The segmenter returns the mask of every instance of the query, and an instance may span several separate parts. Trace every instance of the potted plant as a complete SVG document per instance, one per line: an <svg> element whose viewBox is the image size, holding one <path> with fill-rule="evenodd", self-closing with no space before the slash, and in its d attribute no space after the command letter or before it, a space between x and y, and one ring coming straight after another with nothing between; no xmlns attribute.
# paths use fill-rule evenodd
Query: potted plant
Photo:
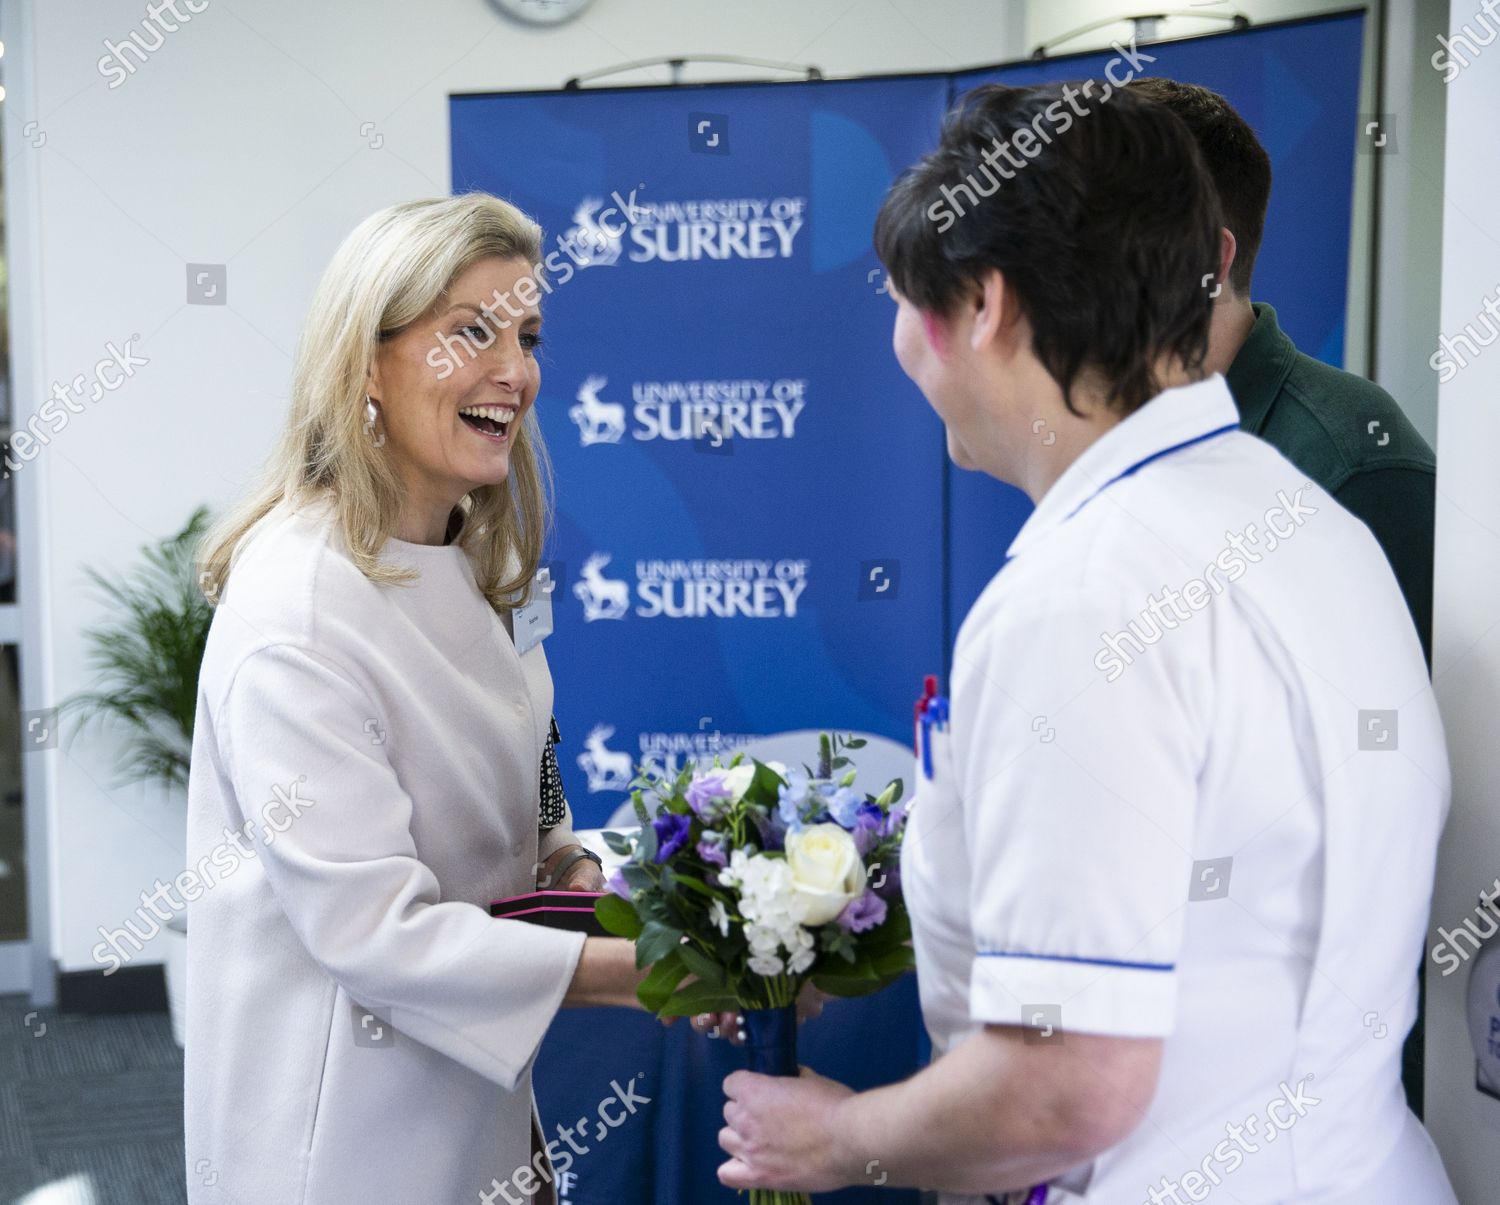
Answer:
<svg viewBox="0 0 1500 1205"><path fill-rule="evenodd" d="M90 663L99 672L96 689L70 697L59 706L59 720L67 713L80 714L72 736L92 721L123 726L125 740L118 786L141 781L161 783L175 808L185 837L187 788L199 674L213 611L200 587L196 556L198 544L209 522L209 511L201 505L178 534L143 548L144 562L129 573L112 579L92 569L85 570L115 618L86 632ZM186 946L186 917L176 917L164 927L166 985L174 1037L181 1046Z"/></svg>

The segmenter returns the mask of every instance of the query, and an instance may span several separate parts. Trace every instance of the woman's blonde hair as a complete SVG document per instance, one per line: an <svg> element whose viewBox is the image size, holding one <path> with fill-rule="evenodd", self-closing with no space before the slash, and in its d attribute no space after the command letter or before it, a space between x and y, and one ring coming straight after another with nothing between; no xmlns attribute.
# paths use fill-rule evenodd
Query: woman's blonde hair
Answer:
<svg viewBox="0 0 1500 1205"><path fill-rule="evenodd" d="M199 558L200 579L209 602L217 604L240 543L250 528L285 498L297 505L326 497L333 501L337 522L356 565L369 580L382 584L409 584L419 573L381 561L377 554L398 523L407 493L392 463L366 428L366 378L380 343L430 311L458 275L482 257L523 258L540 274L541 227L515 206L487 193L474 192L452 197L408 201L377 212L359 224L337 250L314 294L298 348L288 423L250 494L206 532ZM448 527L474 567L476 580L491 606L499 609L515 602L536 574L551 517L551 468L534 408L526 414L510 451L508 480L474 488L460 500Z"/></svg>

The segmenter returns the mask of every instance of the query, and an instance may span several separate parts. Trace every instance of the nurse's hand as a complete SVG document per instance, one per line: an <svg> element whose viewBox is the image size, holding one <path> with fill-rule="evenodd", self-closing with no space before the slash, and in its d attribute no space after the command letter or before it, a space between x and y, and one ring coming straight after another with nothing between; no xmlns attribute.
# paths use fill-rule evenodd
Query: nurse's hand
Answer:
<svg viewBox="0 0 1500 1205"><path fill-rule="evenodd" d="M719 1182L734 1189L756 1188L810 1192L835 1191L858 1181L858 1170L841 1166L840 1128L837 1122L840 1105L855 1094L851 1089L802 1067L798 1078L774 1077L736 1070L724 1080L726 1124L719 1134L720 1146L732 1157L718 1168Z"/></svg>

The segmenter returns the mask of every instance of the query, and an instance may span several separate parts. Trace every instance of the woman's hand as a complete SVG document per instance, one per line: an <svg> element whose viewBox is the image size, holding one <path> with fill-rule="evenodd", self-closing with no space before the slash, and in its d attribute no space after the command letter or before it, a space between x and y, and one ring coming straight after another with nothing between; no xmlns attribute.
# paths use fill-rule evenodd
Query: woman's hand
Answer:
<svg viewBox="0 0 1500 1205"><path fill-rule="evenodd" d="M743 1014L734 1012L698 1014L692 1018L691 1025L694 1030L711 1038L724 1037L734 1046L744 1045ZM820 1016L827 1000L831 998L808 982L804 986L797 999L797 1012L799 1023Z"/></svg>
<svg viewBox="0 0 1500 1205"><path fill-rule="evenodd" d="M574 843L560 847L538 866L537 883L539 889L548 890L601 892L606 889L604 875L601 868L589 858L579 858L571 862L558 879L557 868L569 860L572 853L584 848L581 844Z"/></svg>

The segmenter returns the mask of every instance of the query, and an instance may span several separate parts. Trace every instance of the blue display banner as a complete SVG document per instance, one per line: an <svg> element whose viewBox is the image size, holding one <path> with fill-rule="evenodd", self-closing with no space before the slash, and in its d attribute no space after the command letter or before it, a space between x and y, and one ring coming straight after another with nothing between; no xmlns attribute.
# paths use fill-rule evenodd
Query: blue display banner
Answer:
<svg viewBox="0 0 1500 1205"><path fill-rule="evenodd" d="M543 224L550 277L538 415L557 469L558 530L552 564L556 631L546 644L555 684L565 787L580 826L602 825L620 809L635 765L671 768L768 733L832 726L910 740L909 710L923 674L944 670L956 629L1031 508L1019 491L948 465L940 424L890 353L891 305L870 243L874 216L893 177L935 144L942 113L956 95L989 80L1019 85L1103 75L1115 51L946 75L803 83L611 89L454 97L450 105L454 191L482 189L512 200ZM1143 47L1135 70L1204 84L1224 94L1256 129L1272 157L1275 183L1253 294L1276 305L1283 326L1304 350L1335 364L1342 360L1363 19L1359 13Z"/></svg>
<svg viewBox="0 0 1500 1205"><path fill-rule="evenodd" d="M982 83L996 82L1019 86L1092 78L1122 80L1151 74L1202 85L1222 94L1254 129L1272 161L1273 188L1252 287L1252 299L1272 303L1282 329L1308 354L1339 367L1343 362L1364 17L1355 13L1141 47L1136 65L1119 50L1010 65L954 75L954 98ZM950 581L948 625L952 635L987 582L999 570L1007 546L1033 508L1023 494L988 477L954 468L950 475Z"/></svg>
<svg viewBox="0 0 1500 1205"><path fill-rule="evenodd" d="M923 675L942 668L942 426L890 354L891 305L870 242L875 213L894 175L933 144L949 91L946 76L893 80L456 98L451 109L455 190L483 189L511 199L542 223L553 258L538 413L556 468L559 529L553 570L556 631L546 644L555 684L564 782L579 825L600 825L622 804L633 764L670 766L758 734L833 726L910 740L908 714Z"/></svg>

